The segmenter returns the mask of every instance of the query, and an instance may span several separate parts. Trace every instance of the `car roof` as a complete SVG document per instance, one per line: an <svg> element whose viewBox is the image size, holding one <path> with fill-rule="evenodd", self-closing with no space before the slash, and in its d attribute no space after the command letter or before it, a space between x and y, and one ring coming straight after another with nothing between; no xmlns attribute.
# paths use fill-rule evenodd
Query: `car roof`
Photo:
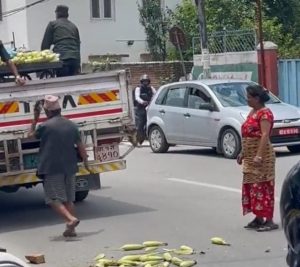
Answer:
<svg viewBox="0 0 300 267"><path fill-rule="evenodd" d="M252 83L252 81L247 80L229 79L205 79L201 80L193 80L178 82L167 84L164 86L177 85L183 84L181 85L193 83L193 84L204 85L208 85L206 86L218 84L231 83Z"/></svg>

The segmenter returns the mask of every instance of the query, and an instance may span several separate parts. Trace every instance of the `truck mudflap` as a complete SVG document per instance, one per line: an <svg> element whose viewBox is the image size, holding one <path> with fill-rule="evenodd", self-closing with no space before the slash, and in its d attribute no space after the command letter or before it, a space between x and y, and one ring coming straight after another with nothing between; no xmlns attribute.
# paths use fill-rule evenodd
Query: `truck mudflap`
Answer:
<svg viewBox="0 0 300 267"><path fill-rule="evenodd" d="M33 172L29 172L23 173L25 172L21 173L12 174L5 175L1 175L0 178L0 188L2 187L13 186L24 186L27 184L35 184L43 182L35 175L37 174ZM89 162L89 166L91 171L95 174L126 169L126 160L121 159L121 160L106 162L101 163L96 161L94 162ZM90 174L81 164L79 167L79 172L75 175L78 177L82 176L86 176Z"/></svg>

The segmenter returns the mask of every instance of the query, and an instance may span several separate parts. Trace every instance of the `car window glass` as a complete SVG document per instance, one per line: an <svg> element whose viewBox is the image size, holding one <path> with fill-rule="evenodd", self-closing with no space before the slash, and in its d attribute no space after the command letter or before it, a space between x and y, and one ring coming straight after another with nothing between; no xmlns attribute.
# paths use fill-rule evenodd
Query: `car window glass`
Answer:
<svg viewBox="0 0 300 267"><path fill-rule="evenodd" d="M218 99L224 107L233 107L246 106L247 104L247 95L246 88L253 83L249 83L245 82L246 83L227 83L210 85L210 87ZM279 99L275 97L271 92L270 95L270 99L267 103L267 104L271 104L280 103Z"/></svg>
<svg viewBox="0 0 300 267"><path fill-rule="evenodd" d="M207 96L202 90L195 88L190 88L190 90L188 96L188 108L196 109L200 109L200 105L204 103L210 103L211 101L210 97Z"/></svg>
<svg viewBox="0 0 300 267"><path fill-rule="evenodd" d="M166 93L167 95L167 90L161 90L159 93L155 102L157 105L162 105L165 99Z"/></svg>
<svg viewBox="0 0 300 267"><path fill-rule="evenodd" d="M167 95L165 101L165 105L169 106L180 107L184 107L184 103L185 97L186 89L185 87L183 88L170 88L167 93Z"/></svg>

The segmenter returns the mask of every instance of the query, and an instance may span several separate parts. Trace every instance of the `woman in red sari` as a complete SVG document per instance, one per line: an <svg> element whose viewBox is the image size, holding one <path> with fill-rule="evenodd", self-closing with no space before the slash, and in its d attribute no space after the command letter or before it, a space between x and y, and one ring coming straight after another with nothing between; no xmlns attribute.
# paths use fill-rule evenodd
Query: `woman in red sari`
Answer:
<svg viewBox="0 0 300 267"><path fill-rule="evenodd" d="M264 105L270 98L267 90L258 85L251 85L246 88L248 105L252 108L245 122L242 126L242 150L237 160L239 164L243 164L243 180L242 197L243 215L253 213L255 217L245 228L250 229L254 229L258 231L268 231L278 229L278 225L273 222L274 204L275 174L275 153L269 138L273 127L274 118L270 109Z"/></svg>

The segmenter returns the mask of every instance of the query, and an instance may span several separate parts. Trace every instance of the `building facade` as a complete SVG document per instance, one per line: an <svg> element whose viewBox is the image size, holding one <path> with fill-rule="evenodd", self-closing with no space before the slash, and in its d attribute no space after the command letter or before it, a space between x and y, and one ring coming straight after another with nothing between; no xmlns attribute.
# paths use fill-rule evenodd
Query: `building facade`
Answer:
<svg viewBox="0 0 300 267"><path fill-rule="evenodd" d="M56 5L63 4L69 6L69 19L77 25L79 29L82 43L82 61L87 62L90 55L120 55L123 61L140 61L140 55L147 52L146 38L143 27L139 24L139 14L137 6L137 0L47 0L43 1L31 0L0 0L2 8L2 15L0 23L0 38L3 42L8 43L15 40L16 47L25 47L32 50L39 50L45 29L50 20L55 20L55 9ZM173 9L181 0L162 0L162 5Z"/></svg>

